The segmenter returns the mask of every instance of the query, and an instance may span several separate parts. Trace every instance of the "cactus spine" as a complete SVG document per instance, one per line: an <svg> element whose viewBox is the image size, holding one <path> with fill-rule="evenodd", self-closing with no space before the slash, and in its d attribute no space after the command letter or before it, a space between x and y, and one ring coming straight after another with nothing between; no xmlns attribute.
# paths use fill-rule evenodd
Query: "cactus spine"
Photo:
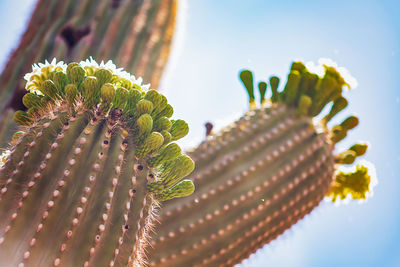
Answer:
<svg viewBox="0 0 400 267"><path fill-rule="evenodd" d="M193 183L187 180L179 181L193 170L195 164L188 156L182 155L179 146L171 142L187 135L188 125L182 120L170 120L173 110L164 96L153 90L149 90L130 74L116 68L111 62L98 64L91 59L80 63L71 63L67 66L60 62L35 65L32 73L26 75L28 92L23 100L29 111L17 111L14 116L15 121L23 126L22 131L15 134L9 154L3 156L0 177L0 250L1 266L14 266L20 264L27 266L134 266L144 264L147 240L153 225L154 215L161 201L189 195L195 190Z"/></svg>
<svg viewBox="0 0 400 267"><path fill-rule="evenodd" d="M326 195L331 195L334 201L337 197L344 198L350 193L355 199L364 198L369 189L370 180L366 167L359 167L355 173L334 172L338 164L352 164L355 158L365 153L366 145L360 144L351 147L345 154L333 155L335 144L346 136L347 131L357 125L358 119L353 116L329 130L325 124L346 105L336 105L342 97L342 87L347 84L333 67L325 66L325 75L321 77L308 71L300 61L292 64L285 89L278 93L279 78L273 77L269 80L273 95L269 101L265 100L266 83L259 84L261 107L256 108L252 73L244 70L240 75L249 96L250 111L237 121L220 132L210 136L189 154L196 162L196 167L190 178L196 185L197 191L188 198L165 202L157 233L152 242L150 256L151 266L233 266L275 238L314 209ZM314 126L313 119L330 101L335 103L330 112L320 123Z"/></svg>
<svg viewBox="0 0 400 267"><path fill-rule="evenodd" d="M91 56L97 60L112 60L118 65L150 82L156 89L160 80L162 72L168 57L174 29L177 5L177 0L156 1L146 0L137 1L101 0L68 1L56 0L52 1L44 0L38 0L26 30L22 37L19 45L11 55L0 77L0 111L0 142L3 146L10 136L9 128L14 129L12 122L13 111L24 108L20 100L25 93L22 76L30 71L29 67L35 62L41 62L54 57L68 62L77 61Z"/></svg>

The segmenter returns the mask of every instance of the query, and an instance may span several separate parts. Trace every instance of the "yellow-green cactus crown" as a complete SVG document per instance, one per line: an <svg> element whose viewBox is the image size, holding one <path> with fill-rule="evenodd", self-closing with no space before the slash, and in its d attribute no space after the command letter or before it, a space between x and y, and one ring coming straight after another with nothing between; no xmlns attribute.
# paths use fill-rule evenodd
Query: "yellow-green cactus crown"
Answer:
<svg viewBox="0 0 400 267"><path fill-rule="evenodd" d="M333 150L336 144L342 140L347 136L347 132L357 126L360 120L355 116L349 116L343 122L328 129L327 124L334 116L347 107L348 103L347 99L343 96L344 87L351 88L357 86L357 82L344 67L339 67L336 63L329 59L324 58L319 60L319 65L309 62L305 64L299 61L292 63L286 84L282 90L278 90L280 78L273 76L269 78L269 86L272 90L270 99L266 99L268 84L262 80L258 84L258 89L260 97L260 106L267 106L277 103L283 104L291 108L296 109L298 116L305 116L314 117L320 114L326 105L331 105L330 111L320 120L320 124L329 138ZM368 169L364 164L349 172L338 171L335 175L331 190L329 194L333 201L339 198L344 200L349 194L355 199L364 199L371 190L372 183L369 177ZM335 156L335 162L337 166L344 165L353 164L357 158L365 154L368 144L364 143L359 143L352 146L346 151L339 153ZM256 104L254 90L254 80L252 72L248 70L241 70L239 77L248 93L250 110L256 108Z"/></svg>
<svg viewBox="0 0 400 267"><path fill-rule="evenodd" d="M159 179L149 185L149 190L155 193L162 200L189 195L193 192L194 186L192 182L187 180L177 183L194 169L194 163L189 157L182 155L181 150L177 144L171 143L187 135L189 129L187 123L181 119L174 120L170 119L173 114L173 108L168 102L165 96L149 88L150 85L142 85L142 80L115 66L111 61L98 63L91 58L79 63L74 62L67 65L62 62L52 61L33 65L33 71L24 76L27 81L26 88L29 92L23 97L23 103L27 107L27 111L20 110L15 112L14 119L16 123L28 127L35 124L43 117L55 111L69 112L73 114L80 111L90 112L92 117L117 119L119 124L127 134L132 136L136 147L135 156L139 158L145 158L149 166L157 172Z"/></svg>

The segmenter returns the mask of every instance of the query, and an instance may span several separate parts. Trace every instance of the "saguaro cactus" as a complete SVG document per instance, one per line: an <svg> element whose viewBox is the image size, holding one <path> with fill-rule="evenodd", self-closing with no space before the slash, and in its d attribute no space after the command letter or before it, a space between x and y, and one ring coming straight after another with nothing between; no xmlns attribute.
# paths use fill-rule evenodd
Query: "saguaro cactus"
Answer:
<svg viewBox="0 0 400 267"><path fill-rule="evenodd" d="M91 59L80 63L71 63L66 66L61 61L35 65L32 73L25 76L28 82L26 86L29 91L22 100L29 111L17 111L13 118L23 128L13 136L11 151L2 155L0 178L0 266L105 266L136 266L145 263L144 251L159 201L190 195L195 188L190 180L180 180L193 170L195 163L187 156L182 154L178 145L172 142L186 135L188 131L188 125L182 120L170 120L173 110L165 97L154 90L149 90L128 73L116 68L111 62L98 64Z"/></svg>
<svg viewBox="0 0 400 267"><path fill-rule="evenodd" d="M67 62L79 61L90 56L99 61L112 59L118 66L124 67L128 71L144 78L157 88L164 67L168 57L174 29L177 6L177 0L141 0L137 1L125 0L85 0L81 1L47 0L38 0L26 30L18 46L11 55L0 77L0 144L3 145L7 141L10 132L7 128L13 128L12 118L14 111L23 108L21 100L25 92L22 78L34 62L41 62L54 57Z"/></svg>
<svg viewBox="0 0 400 267"><path fill-rule="evenodd" d="M189 154L196 161L196 167L190 178L196 185L197 191L187 198L168 201L164 203L157 233L154 237L150 251L151 266L233 266L275 238L315 208L326 195L332 196L334 201L338 197L344 199L349 193L356 199L365 198L371 180L366 167L360 166L352 174L334 170L341 164L349 164L366 152L367 144L356 144L347 151L334 156L335 144L344 138L347 132L358 124L358 119L352 115L339 125L328 130L327 124L332 117L347 106L347 102L342 93L342 87L348 85L335 68L325 65L325 74L321 76L311 72L300 62L293 62L286 85L282 91L278 91L279 80L276 76L269 79L272 95L269 101L265 99L267 83L261 81L258 85L261 106L256 107L252 72L245 70L239 74L249 96L250 111L238 120L219 132L210 136ZM333 102L331 110L321 121L315 122L312 118L319 114L325 105Z"/></svg>

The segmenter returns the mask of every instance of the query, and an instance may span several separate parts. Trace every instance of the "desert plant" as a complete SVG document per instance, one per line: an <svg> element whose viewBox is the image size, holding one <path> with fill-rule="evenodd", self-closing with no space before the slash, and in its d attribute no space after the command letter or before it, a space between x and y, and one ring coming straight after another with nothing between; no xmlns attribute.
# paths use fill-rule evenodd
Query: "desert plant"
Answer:
<svg viewBox="0 0 400 267"><path fill-rule="evenodd" d="M360 166L354 171L348 173L338 170L341 164L352 164L358 156L364 155L367 148L367 144L356 144L344 152L334 155L335 144L347 136L347 131L357 126L358 118L351 115L340 124L329 129L327 123L339 112L347 106L347 102L342 93L343 87L350 87L334 67L324 65L325 72L318 75L307 69L302 62L293 62L284 89L278 92L279 77L270 77L271 98L266 100L267 83L259 82L260 106L256 107L252 73L247 70L241 71L240 76L249 96L250 111L218 133L208 136L206 140L188 154L196 161L196 167L190 178L196 185L196 192L189 197L165 202L160 217L161 224L157 228L149 253L152 266L232 266L238 263L272 240L313 210L325 196L331 196L333 200L346 198L349 193L355 199L364 199L370 190L371 178L365 166ZM332 104L329 113L319 121L314 119L327 104Z"/></svg>
<svg viewBox="0 0 400 267"><path fill-rule="evenodd" d="M120 266L144 264L144 251L159 201L190 195L195 188L190 180L180 180L193 170L194 164L190 157L183 155L178 145L174 142L187 134L189 126L182 120L170 120L174 110L165 97L154 90L150 90L132 75L115 67L111 62L98 64L92 59L78 63L49 62L33 66L33 71L25 76L28 93L23 98L24 105L28 108L27 112L20 110L15 112L14 119L22 128L14 135L9 151L2 155L0 178L0 266Z"/></svg>

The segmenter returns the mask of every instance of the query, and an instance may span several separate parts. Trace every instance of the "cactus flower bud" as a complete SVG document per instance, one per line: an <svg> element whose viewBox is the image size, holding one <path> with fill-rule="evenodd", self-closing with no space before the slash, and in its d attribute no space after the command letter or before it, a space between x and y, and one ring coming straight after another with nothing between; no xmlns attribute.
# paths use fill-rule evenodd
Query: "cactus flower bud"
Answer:
<svg viewBox="0 0 400 267"><path fill-rule="evenodd" d="M29 115L29 114L24 111L20 110L19 110L14 113L14 120L17 124L22 125L28 126L32 124L33 122L32 118Z"/></svg>
<svg viewBox="0 0 400 267"><path fill-rule="evenodd" d="M174 141L182 138L188 134L189 129L188 125L185 121L181 120L177 120L175 121L174 121L169 132L170 132Z"/></svg>

